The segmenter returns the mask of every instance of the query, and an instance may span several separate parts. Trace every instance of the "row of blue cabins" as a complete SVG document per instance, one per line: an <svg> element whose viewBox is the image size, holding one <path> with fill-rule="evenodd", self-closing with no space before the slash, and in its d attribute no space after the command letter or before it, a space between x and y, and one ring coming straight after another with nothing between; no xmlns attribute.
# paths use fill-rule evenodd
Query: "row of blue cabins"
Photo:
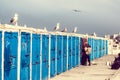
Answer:
<svg viewBox="0 0 120 80"><path fill-rule="evenodd" d="M81 53L82 43L81 39L85 37L87 36L85 35L75 33L57 32L59 31L54 32L46 31L39 29L31 28L27 28L19 26L15 26L4 24L3 26L1 23L0 28L0 80L47 80L55 76L60 74L73 68L78 67L81 65ZM90 56L92 61L93 60L101 57L108 54L108 40L105 38L100 37L90 36L87 35L88 39L88 43L91 45L92 49L91 56Z"/></svg>

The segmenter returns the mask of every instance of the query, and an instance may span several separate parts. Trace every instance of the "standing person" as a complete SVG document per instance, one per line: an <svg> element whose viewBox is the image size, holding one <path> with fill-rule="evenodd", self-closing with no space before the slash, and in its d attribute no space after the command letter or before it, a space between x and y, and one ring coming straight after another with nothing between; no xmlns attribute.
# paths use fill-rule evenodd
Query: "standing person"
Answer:
<svg viewBox="0 0 120 80"><path fill-rule="evenodd" d="M83 38L82 41L83 45L82 46L82 55L81 64L83 65L87 65L87 61L89 64L88 63L89 67L91 65L90 56L91 51L91 47L88 43L87 39Z"/></svg>

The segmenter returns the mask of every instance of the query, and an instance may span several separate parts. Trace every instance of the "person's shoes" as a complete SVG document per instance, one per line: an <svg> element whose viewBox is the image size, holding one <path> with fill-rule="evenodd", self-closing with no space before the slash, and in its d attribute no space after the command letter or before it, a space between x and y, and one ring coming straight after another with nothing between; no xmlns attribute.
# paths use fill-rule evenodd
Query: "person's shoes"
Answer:
<svg viewBox="0 0 120 80"><path fill-rule="evenodd" d="M89 63L89 66L91 66L91 63Z"/></svg>

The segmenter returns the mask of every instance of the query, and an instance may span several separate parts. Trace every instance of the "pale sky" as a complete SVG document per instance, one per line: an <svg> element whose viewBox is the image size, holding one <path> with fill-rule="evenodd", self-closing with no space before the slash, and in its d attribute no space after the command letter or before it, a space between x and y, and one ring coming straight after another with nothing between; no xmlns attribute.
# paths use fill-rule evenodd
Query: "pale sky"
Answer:
<svg viewBox="0 0 120 80"><path fill-rule="evenodd" d="M78 27L78 33L86 34L87 33L89 34L94 32L98 34L99 35L112 34L120 32L120 9L119 11L120 5L120 0L0 0L0 23L4 24L9 23L9 21L14 15L14 13L18 13L19 14L19 18L18 25L22 25L21 26L25 24L28 26L34 27L35 28L39 28L41 29L45 27L50 31L53 31L53 29L57 22L61 23L60 24L60 31L65 27L69 28L68 29L68 32L70 32L75 28L73 27ZM80 12L76 12L72 11L75 9L80 10Z"/></svg>

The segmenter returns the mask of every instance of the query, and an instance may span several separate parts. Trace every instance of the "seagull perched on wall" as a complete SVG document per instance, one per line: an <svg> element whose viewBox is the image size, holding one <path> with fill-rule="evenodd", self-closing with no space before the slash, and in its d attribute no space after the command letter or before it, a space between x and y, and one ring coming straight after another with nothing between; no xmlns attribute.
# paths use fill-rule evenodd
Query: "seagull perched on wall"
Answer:
<svg viewBox="0 0 120 80"><path fill-rule="evenodd" d="M47 31L47 29L48 28L44 27L44 31Z"/></svg>
<svg viewBox="0 0 120 80"><path fill-rule="evenodd" d="M95 32L90 35L94 36L97 36Z"/></svg>
<svg viewBox="0 0 120 80"><path fill-rule="evenodd" d="M67 32L67 28L65 28L60 32Z"/></svg>
<svg viewBox="0 0 120 80"><path fill-rule="evenodd" d="M77 28L76 26L72 32L75 33L77 32Z"/></svg>
<svg viewBox="0 0 120 80"><path fill-rule="evenodd" d="M17 25L18 21L18 15L19 14L15 13L13 18L11 18L10 23L12 23L16 25Z"/></svg>
<svg viewBox="0 0 120 80"><path fill-rule="evenodd" d="M55 31L59 30L60 26L60 23L57 23L57 24L54 28Z"/></svg>

